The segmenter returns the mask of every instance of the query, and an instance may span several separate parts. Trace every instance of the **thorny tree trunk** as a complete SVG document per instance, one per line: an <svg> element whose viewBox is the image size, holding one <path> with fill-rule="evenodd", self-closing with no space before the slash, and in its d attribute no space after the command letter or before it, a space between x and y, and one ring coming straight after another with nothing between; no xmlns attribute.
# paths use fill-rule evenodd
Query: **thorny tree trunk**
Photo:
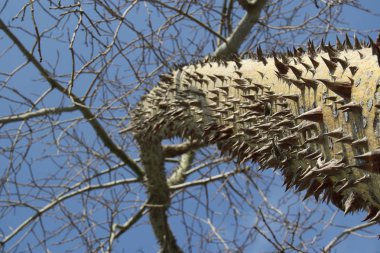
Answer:
<svg viewBox="0 0 380 253"><path fill-rule="evenodd" d="M161 141L165 136L146 135L143 130L142 135L135 135L141 150L141 159L145 169L147 181L146 184L151 207L149 213L151 222L155 235L159 242L161 251L174 253L183 251L179 247L168 223L168 218L166 213L170 205L170 198L169 185L179 183L183 180L181 168L174 175L167 180L165 175L164 158L162 150ZM245 9L246 13L235 30L214 52L212 56L222 57L237 52L239 48L260 16L260 12L267 2L264 0L258 0L252 1L240 0L239 4ZM191 160L193 156L191 152L182 156L183 161ZM203 143L197 143L194 148L203 145ZM160 5L166 5L162 3Z"/></svg>
<svg viewBox="0 0 380 253"><path fill-rule="evenodd" d="M185 66L170 74L162 75L160 84L146 95L134 111L134 121L131 129L135 132L138 140L162 139L179 136L217 145L221 152L235 157L238 162L258 162L262 169L273 168L281 170L287 188L294 186L299 190L306 190L305 198L312 196L331 202L346 213L362 210L369 212L365 220L376 221L380 219L380 141L380 53L378 47L371 39L369 45L360 42L355 38L355 43L351 43L347 37L342 45L339 40L335 47L322 44L315 49L313 43L309 43L306 54L300 49L284 54L275 54L268 58L263 55L260 48L246 59L236 58L232 61L225 61L218 59L211 59L193 65Z"/></svg>
<svg viewBox="0 0 380 253"><path fill-rule="evenodd" d="M249 34L251 38L246 40L245 49L260 43L275 48L298 37L321 36L329 31L339 32L346 29L337 27L343 6L349 5L368 14L373 12L349 0L326 2L310 10L310 0L277 1L273 2L262 0L186 1L108 1L98 0L63 4L59 1L25 1L18 6L7 0L0 3L0 31L4 35L0 57L6 64L1 70L1 100L5 108L0 119L1 135L0 156L6 161L0 181L2 186L0 215L7 224L0 233L2 251L12 252L27 248L31 251L48 251L57 246L91 252L118 250L116 240L129 231L149 212L150 223L163 252L180 252L168 222L169 208L181 216L187 239L184 245L191 251L197 246L199 251L212 245L229 252L229 247L243 249L249 246L268 225L278 224L288 231L282 240L287 241L288 235L292 234L292 243L285 248L296 249L295 235L302 241L302 233L320 220L308 219L313 212L296 211L302 219L290 219L294 216L279 212L272 218L271 211L278 212L268 201L252 177L247 166L226 172L213 168L230 158L216 159L210 154L201 154L195 160L193 150L208 144L217 143L223 153L230 152L240 161L245 160L259 161L264 166L275 166L287 169L293 184L301 185L294 168L300 163L300 173L307 173L306 165L320 166L300 151L303 145L317 151L318 146L301 142L293 148L297 156L288 151L290 144L280 139L291 132L294 125L283 122L266 131L271 134L279 127L285 132L266 139L261 122L277 124L276 112L286 106L279 95L277 102L270 102L274 98L263 85L269 86L278 81L269 73L265 80L249 80L250 73L242 72L249 64L236 72L236 65L230 61L228 68L216 68L193 71L191 66L184 68L173 85L171 78L164 80L169 89L156 89L151 94L154 101L144 100L135 111L139 117L139 109L147 113L136 119L135 137L141 149L141 165L133 159L135 146L128 136L122 140L114 136L115 122L129 122L129 107L138 89L150 86L156 72L179 60L200 57L217 37L219 46L212 55L218 57L236 52ZM259 216L247 233L244 220L238 219L233 223L234 235L219 235L223 226L213 226L221 217L213 214L218 207L202 196L218 181L222 181L226 194L217 194L217 199L227 197L223 218L249 208ZM162 139L183 133L189 140L178 145L161 146ZM332 177L341 191L366 179L344 182ZM255 190L262 194L264 206L251 204L251 196ZM302 76L310 74L313 70L311 62L305 57ZM296 109L294 104L287 105L293 113L298 114L301 106L317 107L301 101ZM194 223L207 216L206 223L194 228L185 223L189 217ZM236 9L238 1L246 13L237 26L233 29L237 17L242 13ZM190 214L184 208L188 203L205 206ZM23 221L9 219L25 210L30 214ZM164 161L175 161L167 158L180 155L177 165L164 167ZM302 242L302 250L307 251L317 240ZM273 72L273 62L268 59L268 65L262 73ZM286 250L274 235L276 251ZM233 84L240 85L239 89L246 89L248 96L243 97ZM368 206L377 211L377 202L371 199ZM239 174L251 187L244 185L234 175ZM311 129L295 137L310 137ZM316 14L301 21L304 12ZM373 143L354 155L373 149ZM189 72L190 84L185 84L185 71ZM357 226L343 232L347 234L361 228ZM283 100L297 98L283 93ZM324 248L329 250L341 236ZM155 100L158 94L166 97L163 101ZM242 195L244 203L232 198ZM289 6L299 6L296 10L289 12ZM356 70L352 62L347 72ZM193 166L206 158L211 161ZM70 240L62 240L61 234L69 236ZM345 62L331 58L337 65ZM288 116L281 116L294 122L300 123ZM324 178L320 176L314 180L321 183ZM145 185L145 195L141 190L140 184ZM250 33L251 28L257 22L256 29ZM266 3L263 14L258 15ZM174 167L171 175L165 174ZM303 181L308 182L313 173ZM259 106L251 106L256 102L260 102ZM251 115L243 115L249 109ZM365 122L376 122L371 118ZM355 162L351 155L346 157Z"/></svg>

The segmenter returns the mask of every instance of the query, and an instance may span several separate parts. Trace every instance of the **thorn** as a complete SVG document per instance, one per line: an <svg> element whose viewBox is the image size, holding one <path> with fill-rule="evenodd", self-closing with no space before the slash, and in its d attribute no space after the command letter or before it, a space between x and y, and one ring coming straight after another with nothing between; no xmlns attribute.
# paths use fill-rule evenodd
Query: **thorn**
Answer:
<svg viewBox="0 0 380 253"><path fill-rule="evenodd" d="M374 208L371 207L370 210L369 209L367 216L361 221L363 222L368 220L375 216L378 212L378 210Z"/></svg>
<svg viewBox="0 0 380 253"><path fill-rule="evenodd" d="M302 47L298 47L296 50L295 54L294 55L299 58L303 56L302 55L306 54L305 53L305 51Z"/></svg>
<svg viewBox="0 0 380 253"><path fill-rule="evenodd" d="M311 57L309 55L309 58L315 70L316 68L317 70L318 65L319 67L319 62L315 60Z"/></svg>
<svg viewBox="0 0 380 253"><path fill-rule="evenodd" d="M339 62L342 67L342 68L345 72L346 69L349 65L348 61L335 57L331 57L331 60L334 62Z"/></svg>
<svg viewBox="0 0 380 253"><path fill-rule="evenodd" d="M315 90L316 90L318 86L318 82L312 79L308 79L300 77L302 78L300 79L304 81L306 85L314 89Z"/></svg>
<svg viewBox="0 0 380 253"><path fill-rule="evenodd" d="M203 79L204 75L196 71L193 73L198 76L197 77L200 79Z"/></svg>
<svg viewBox="0 0 380 253"><path fill-rule="evenodd" d="M297 78L297 79L301 79L300 78L302 75L302 71L293 66L289 66L289 67Z"/></svg>
<svg viewBox="0 0 380 253"><path fill-rule="evenodd" d="M370 36L369 38L372 50L372 55L376 55L377 57L379 67L380 65L380 50L379 46L375 44L375 43L371 38Z"/></svg>
<svg viewBox="0 0 380 253"><path fill-rule="evenodd" d="M351 98L351 93L353 84L351 83L353 82L333 82L326 79L316 79L322 82L327 88L331 90L338 95L344 98L349 99Z"/></svg>
<svg viewBox="0 0 380 253"><path fill-rule="evenodd" d="M316 201L318 201L320 193L321 194L328 186L329 188L331 184L332 183L328 181L330 180L326 180L327 176L326 175L320 184L315 191L314 194Z"/></svg>
<svg viewBox="0 0 380 253"><path fill-rule="evenodd" d="M239 85L243 85L247 84L247 83L246 79L233 79L232 81L237 84Z"/></svg>
<svg viewBox="0 0 380 253"><path fill-rule="evenodd" d="M257 71L261 77L262 80L264 77L264 73L263 73L259 71Z"/></svg>
<svg viewBox="0 0 380 253"><path fill-rule="evenodd" d="M292 53L289 49L288 52L288 57L300 57L302 54L302 52L298 51L293 45L293 51Z"/></svg>
<svg viewBox="0 0 380 253"><path fill-rule="evenodd" d="M377 162L378 164L379 160L375 160L380 158L380 149L375 149L377 150L372 151L356 156L353 157L357 159L362 159L369 162Z"/></svg>
<svg viewBox="0 0 380 253"><path fill-rule="evenodd" d="M281 110L273 114L272 117L284 116L285 115L291 112L290 109L284 109L286 110Z"/></svg>
<svg viewBox="0 0 380 253"><path fill-rule="evenodd" d="M347 180L345 177L343 180L343 182L346 181L340 188L335 191L337 193L341 193L348 188L353 186L353 182L355 182L351 179Z"/></svg>
<svg viewBox="0 0 380 253"><path fill-rule="evenodd" d="M305 156L304 159L315 160L316 160L322 156L322 152L321 154L320 151L319 152L318 150L310 154Z"/></svg>
<svg viewBox="0 0 380 253"><path fill-rule="evenodd" d="M307 198L308 198L313 195L316 190L319 186L320 185L317 180L312 180L312 182L309 187L303 199L304 202Z"/></svg>
<svg viewBox="0 0 380 253"><path fill-rule="evenodd" d="M366 145L368 142L368 141L367 137L364 137L362 138L352 142L351 145L354 146Z"/></svg>
<svg viewBox="0 0 380 253"><path fill-rule="evenodd" d="M172 82L173 84L173 75L165 73L166 74L163 74L159 75L160 81L171 84Z"/></svg>
<svg viewBox="0 0 380 253"><path fill-rule="evenodd" d="M318 50L318 53L322 51L322 50L325 51L326 50L325 46L324 39L322 38L319 46L317 52Z"/></svg>
<svg viewBox="0 0 380 253"><path fill-rule="evenodd" d="M353 140L352 135L348 135L346 136L345 136L335 141L335 143L341 143L339 142L343 143L346 143L351 144Z"/></svg>
<svg viewBox="0 0 380 253"><path fill-rule="evenodd" d="M332 131L325 134L326 135L330 137L337 138L342 138L343 134L343 129L341 128L337 128L339 129L336 129Z"/></svg>
<svg viewBox="0 0 380 253"><path fill-rule="evenodd" d="M339 108L337 109L339 110L343 110L343 112L350 111L360 111L362 110L362 106L361 105L356 103L357 102L352 101L352 102L345 104Z"/></svg>
<svg viewBox="0 0 380 253"><path fill-rule="evenodd" d="M376 55L376 50L377 52L378 47L375 42L374 42L370 36L368 36L370 42L370 46L372 50L372 55Z"/></svg>
<svg viewBox="0 0 380 253"><path fill-rule="evenodd" d="M353 210L352 210L354 206L355 199L357 198L356 194L353 192L351 192L348 196L344 203L344 213L346 214L351 211L355 211Z"/></svg>
<svg viewBox="0 0 380 253"><path fill-rule="evenodd" d="M297 102L299 99L299 95L293 94L295 95L283 95L283 97L291 100Z"/></svg>
<svg viewBox="0 0 380 253"><path fill-rule="evenodd" d="M343 43L344 44L346 49L353 49L353 47L350 41L348 34L346 32L345 37L345 39Z"/></svg>
<svg viewBox="0 0 380 253"><path fill-rule="evenodd" d="M314 44L313 42L309 40L307 46L309 57L315 57L316 54Z"/></svg>
<svg viewBox="0 0 380 253"><path fill-rule="evenodd" d="M311 129L315 130L316 129L318 125L315 123L308 122L304 121L302 121L302 122L293 128L289 128L289 130L294 131L303 132L309 130L313 130Z"/></svg>
<svg viewBox="0 0 380 253"><path fill-rule="evenodd" d="M311 66L305 63L301 62L301 63L305 68L307 72L311 69Z"/></svg>
<svg viewBox="0 0 380 253"><path fill-rule="evenodd" d="M352 183L355 184L362 183L366 182L371 179L371 175L369 174L364 174L363 176L357 179Z"/></svg>
<svg viewBox="0 0 380 253"><path fill-rule="evenodd" d="M339 55L339 51L338 51L331 46L329 46L331 45L327 46L326 45L325 50L328 54L331 60L332 57L333 58L337 58Z"/></svg>
<svg viewBox="0 0 380 253"><path fill-rule="evenodd" d="M210 89L207 91L216 95L219 95L220 90L216 89Z"/></svg>
<svg viewBox="0 0 380 253"><path fill-rule="evenodd" d="M358 70L358 67L354 66L350 66L349 68L352 75L353 77L355 75Z"/></svg>
<svg viewBox="0 0 380 253"><path fill-rule="evenodd" d="M340 41L337 35L336 38L336 49L341 51L342 49L343 51L344 47Z"/></svg>
<svg viewBox="0 0 380 253"><path fill-rule="evenodd" d="M370 222L376 221L380 219L380 210L375 214L376 215L372 217L369 221Z"/></svg>
<svg viewBox="0 0 380 253"><path fill-rule="evenodd" d="M261 47L262 46L258 46L256 50L257 54L257 56L258 60L262 62L264 65L264 67L267 63L267 60L266 59L263 55L263 53Z"/></svg>
<svg viewBox="0 0 380 253"><path fill-rule="evenodd" d="M364 58L364 55L359 51L357 51L361 60L362 59Z"/></svg>
<svg viewBox="0 0 380 253"><path fill-rule="evenodd" d="M234 73L236 73L239 77L240 79L242 77L243 73L239 71L234 71Z"/></svg>
<svg viewBox="0 0 380 253"><path fill-rule="evenodd" d="M362 47L355 33L354 38L354 49L362 49Z"/></svg>
<svg viewBox="0 0 380 253"><path fill-rule="evenodd" d="M289 64L289 60L287 56L284 54L280 54L281 59L284 64L288 65Z"/></svg>
<svg viewBox="0 0 380 253"><path fill-rule="evenodd" d="M214 74L214 76L222 82L222 83L227 80L225 76L221 75L218 75Z"/></svg>
<svg viewBox="0 0 380 253"><path fill-rule="evenodd" d="M274 56L274 62L276 67L280 74L284 75L287 74L289 67L285 64L279 61L275 55Z"/></svg>
<svg viewBox="0 0 380 253"><path fill-rule="evenodd" d="M292 134L294 135L290 135L278 140L278 145L282 146L283 145L289 145L293 146L296 143L298 143L298 140L299 138L297 134ZM285 122L283 120L283 126L291 126L295 123L293 121ZM279 122L278 126L280 124Z"/></svg>
<svg viewBox="0 0 380 253"><path fill-rule="evenodd" d="M329 71L332 75L335 71L337 67L337 64L332 61L329 60L323 57L321 57L329 70Z"/></svg>
<svg viewBox="0 0 380 253"><path fill-rule="evenodd" d="M323 135L317 135L319 136L314 136L306 139L304 143L303 144L303 145L309 143L314 143L312 142L320 144L323 143L324 140Z"/></svg>
<svg viewBox="0 0 380 253"><path fill-rule="evenodd" d="M240 69L242 67L242 63L241 63L239 58L236 56L236 59L235 57L234 61L238 69Z"/></svg>
<svg viewBox="0 0 380 253"><path fill-rule="evenodd" d="M308 120L308 121L319 122L323 121L323 114L322 109L321 107L317 107L302 114L295 118L297 119Z"/></svg>
<svg viewBox="0 0 380 253"><path fill-rule="evenodd" d="M301 90L304 90L305 89L305 85L306 85L304 82L292 79L288 79L289 82L293 84L298 88Z"/></svg>
<svg viewBox="0 0 380 253"><path fill-rule="evenodd" d="M325 97L326 100L336 101L337 100L337 96L333 95Z"/></svg>
<svg viewBox="0 0 380 253"><path fill-rule="evenodd" d="M336 100L334 102L335 104L339 104L343 105L345 103L345 99L344 98L340 98L342 99Z"/></svg>

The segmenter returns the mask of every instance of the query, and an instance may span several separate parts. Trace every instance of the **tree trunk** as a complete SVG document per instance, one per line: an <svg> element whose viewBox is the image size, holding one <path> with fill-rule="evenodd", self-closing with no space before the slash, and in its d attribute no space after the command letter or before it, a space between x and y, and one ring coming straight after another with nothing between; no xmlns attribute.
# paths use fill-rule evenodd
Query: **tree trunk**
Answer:
<svg viewBox="0 0 380 253"><path fill-rule="evenodd" d="M247 55L249 59L236 58L232 62L213 58L193 65L185 66L170 74L162 75L160 83L144 97L134 111L132 128L138 140L152 136L162 139L178 136L187 137L210 144L216 144L222 153L235 157L238 162L242 163L250 161L259 163L262 169L273 168L281 170L287 189L294 186L299 190L306 190L305 198L313 195L335 205L346 213L364 209L368 212L367 220L379 220L380 216L380 109L380 56L379 49L371 40L370 47L364 46L356 40L353 47L347 38L343 44L338 43L335 47L323 45L316 49L310 42L305 54L302 49L265 58L259 48L256 54Z"/></svg>

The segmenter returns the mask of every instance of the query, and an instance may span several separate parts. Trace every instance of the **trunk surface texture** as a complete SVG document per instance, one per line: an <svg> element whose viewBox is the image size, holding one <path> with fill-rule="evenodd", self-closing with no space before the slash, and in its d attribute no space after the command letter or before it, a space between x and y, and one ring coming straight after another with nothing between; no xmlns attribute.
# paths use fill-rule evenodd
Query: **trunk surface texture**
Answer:
<svg viewBox="0 0 380 253"><path fill-rule="evenodd" d="M286 188L294 187L298 190L306 190L305 198L311 196L331 202L346 213L362 210L369 212L366 219L371 221L380 220L380 71L379 63L380 57L379 48L371 39L369 43L360 43L356 38L353 44L347 38L343 43L337 42L336 46L322 44L317 48L310 42L306 49L295 49L291 52L264 56L260 48L256 52L228 60L214 59L210 58L202 62L184 66L168 74L162 75L159 84L144 96L133 112L133 120L131 128L137 138L146 142L178 136L217 145L222 154L233 156L238 163L251 162L258 163L261 169L272 168L282 171Z"/></svg>

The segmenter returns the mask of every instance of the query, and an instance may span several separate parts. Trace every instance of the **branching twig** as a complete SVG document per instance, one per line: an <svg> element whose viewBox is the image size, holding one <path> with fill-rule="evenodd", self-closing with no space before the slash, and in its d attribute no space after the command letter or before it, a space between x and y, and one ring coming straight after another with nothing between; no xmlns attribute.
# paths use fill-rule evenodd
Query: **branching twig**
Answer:
<svg viewBox="0 0 380 253"><path fill-rule="evenodd" d="M369 227L378 223L375 221L371 222L362 224L346 229L341 233L335 237L322 249L322 253L327 253L331 251L333 247L337 246L345 237L347 237L354 232L361 229Z"/></svg>
<svg viewBox="0 0 380 253"><path fill-rule="evenodd" d="M110 188L118 185L122 185L139 182L139 178L133 178L131 179L125 179L98 185L90 185L72 192L64 194L59 196L48 204L41 208L33 215L32 215L14 230L0 242L0 245L4 245L6 243L10 240L20 232L33 221L40 217L49 210L51 209L65 200L89 191Z"/></svg>
<svg viewBox="0 0 380 253"><path fill-rule="evenodd" d="M265 0L257 0L252 4L248 4L246 10L247 12L233 32L227 39L227 41L221 44L211 55L214 56L225 56L237 52L241 45L243 43L250 32L253 26L258 20L260 16L261 11L264 6L266 2Z"/></svg>
<svg viewBox="0 0 380 253"><path fill-rule="evenodd" d="M211 177L193 181L175 185L171 186L170 185L170 190L177 190L195 186L208 184L209 183L215 181L226 179L229 177L239 173L243 173L249 171L249 168L247 167L248 168L238 169Z"/></svg>
<svg viewBox="0 0 380 253"><path fill-rule="evenodd" d="M133 216L127 221L123 224L122 225L116 224L113 225L111 235L109 241L109 247L108 252L111 252L112 247L114 240L116 240L118 238L125 232L130 228L138 221L143 217L147 210L147 206L148 202L145 202L140 208L137 213Z"/></svg>
<svg viewBox="0 0 380 253"><path fill-rule="evenodd" d="M48 108L44 108L37 111L21 113L21 114L14 115L0 118L0 124L6 124L8 123L22 121L41 116L44 116L52 114L60 114L64 112L71 112L77 110L78 110L78 108L74 106L70 106L72 107L68 107Z"/></svg>
<svg viewBox="0 0 380 253"><path fill-rule="evenodd" d="M64 94L70 97L77 108L83 115L88 121L103 143L106 146L128 166L129 166L138 177L142 177L144 174L143 170L111 139L107 132L96 118L88 107L83 103L81 99L74 94L73 93L69 93L67 89L60 85L53 77L36 59L24 46L19 40L8 28L0 18L0 30L3 30L6 34L20 50L25 57L37 68L40 73L51 86L59 91Z"/></svg>

